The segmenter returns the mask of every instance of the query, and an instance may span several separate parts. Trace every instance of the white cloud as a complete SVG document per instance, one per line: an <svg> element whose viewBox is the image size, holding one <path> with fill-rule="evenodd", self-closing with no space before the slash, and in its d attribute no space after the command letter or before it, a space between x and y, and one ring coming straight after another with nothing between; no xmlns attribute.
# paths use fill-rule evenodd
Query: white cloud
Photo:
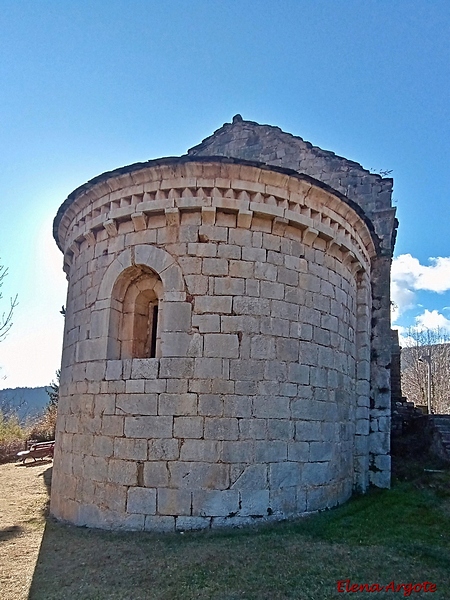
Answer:
<svg viewBox="0 0 450 600"><path fill-rule="evenodd" d="M392 280L391 285L391 298L394 304L392 310L392 319L394 323L403 312L415 306L415 293L411 290L406 287L402 287L401 283Z"/></svg>
<svg viewBox="0 0 450 600"><path fill-rule="evenodd" d="M428 266L421 265L418 259L414 258L411 254L405 254L399 256L393 260L392 267L392 280L396 282L403 283L403 287L410 288L414 290L425 290L440 293L450 290L450 257L431 257L429 260L432 264Z"/></svg>
<svg viewBox="0 0 450 600"><path fill-rule="evenodd" d="M426 308L423 313L415 317L415 325L408 327L393 325L393 329L398 330L400 346L405 347L415 346L417 342L416 334L429 330L433 332L440 332L438 343L442 343L447 342L450 334L450 320L436 310L430 311Z"/></svg>
<svg viewBox="0 0 450 600"><path fill-rule="evenodd" d="M395 305L392 312L392 318L394 322L398 319L401 314L415 306L415 292L419 290L429 291L439 293L443 293L450 290L450 257L431 257L429 260L431 264L430 266L421 265L418 259L409 254L403 254L394 259L392 263L391 280L391 293L392 299Z"/></svg>
<svg viewBox="0 0 450 600"><path fill-rule="evenodd" d="M430 311L426 309L422 314L417 316L415 319L418 329L438 329L443 330L450 333L450 320L436 310Z"/></svg>

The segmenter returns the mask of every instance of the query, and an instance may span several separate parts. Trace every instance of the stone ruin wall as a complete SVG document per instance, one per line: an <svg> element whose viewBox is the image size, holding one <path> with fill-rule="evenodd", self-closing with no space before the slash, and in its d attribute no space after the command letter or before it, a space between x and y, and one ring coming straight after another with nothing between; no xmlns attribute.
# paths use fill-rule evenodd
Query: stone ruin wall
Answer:
<svg viewBox="0 0 450 600"><path fill-rule="evenodd" d="M64 340L51 512L55 517L80 525L110 528L165 530L199 528L289 517L342 503L356 489L364 491L371 482L382 487L389 486L389 403L384 407L387 365L376 348L383 347L383 309L378 306L376 269L383 275L383 240L357 205L322 183L294 172L235 159L192 156L133 165L104 175L77 189L62 206L55 221L55 237L62 250L69 282ZM135 332L149 304L158 307L151 359L146 339L137 339Z"/></svg>
<svg viewBox="0 0 450 600"><path fill-rule="evenodd" d="M215 524L247 522L256 517L289 516L333 505L348 498L354 485L367 487L369 417L370 297L370 261L375 249L369 231L358 215L333 194L292 176L238 164L182 162L132 172L91 188L71 205L60 225L70 279L67 313L52 513L71 522L95 526L164 529L199 527ZM121 358L110 323L125 294L119 290L141 275L159 278L160 324L157 358Z"/></svg>
<svg viewBox="0 0 450 600"><path fill-rule="evenodd" d="M369 467L370 482L375 486L390 487L390 456L391 374L391 333L390 270L398 223L395 217L396 210L392 205L393 180L369 172L359 164L317 147L297 136L287 133L276 127L243 120L240 115L236 115L231 123L227 123L198 145L188 151L189 156L226 156L258 161L271 165L290 169L309 176L328 185L359 206L373 226L379 245L376 256L372 258L370 275L372 299L371 320L371 347L370 436L368 440L371 459ZM384 456L384 458L375 460L375 456Z"/></svg>

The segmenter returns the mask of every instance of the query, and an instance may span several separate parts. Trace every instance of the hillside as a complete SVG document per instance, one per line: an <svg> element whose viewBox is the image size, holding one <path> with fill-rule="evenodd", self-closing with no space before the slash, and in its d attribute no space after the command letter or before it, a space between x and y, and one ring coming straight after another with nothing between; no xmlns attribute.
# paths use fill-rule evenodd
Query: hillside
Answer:
<svg viewBox="0 0 450 600"><path fill-rule="evenodd" d="M49 396L46 392L46 387L39 387L33 388L20 387L16 388L9 388L0 390L0 410L7 412L13 411L17 413L21 421L28 419L32 419L43 412L49 400Z"/></svg>

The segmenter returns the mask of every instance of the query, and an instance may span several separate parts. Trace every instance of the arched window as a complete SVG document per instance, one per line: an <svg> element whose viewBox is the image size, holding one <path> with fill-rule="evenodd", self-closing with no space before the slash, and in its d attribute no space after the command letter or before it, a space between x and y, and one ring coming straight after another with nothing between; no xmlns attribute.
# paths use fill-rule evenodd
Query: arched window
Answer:
<svg viewBox="0 0 450 600"><path fill-rule="evenodd" d="M119 277L114 286L111 302L111 312L108 345L108 358L153 358L159 356L160 336L159 326L161 321L160 315L161 311L162 283L159 277L152 270L142 265L136 265L125 270Z"/></svg>

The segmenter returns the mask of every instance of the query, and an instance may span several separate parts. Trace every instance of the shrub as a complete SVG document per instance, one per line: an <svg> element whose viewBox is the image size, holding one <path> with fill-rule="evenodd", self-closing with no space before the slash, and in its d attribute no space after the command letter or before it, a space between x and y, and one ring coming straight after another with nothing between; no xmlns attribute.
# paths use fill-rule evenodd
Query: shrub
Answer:
<svg viewBox="0 0 450 600"><path fill-rule="evenodd" d="M56 426L57 410L56 406L51 406L49 405L46 411L32 427L29 433L29 438L38 441L47 441L55 439L55 430Z"/></svg>
<svg viewBox="0 0 450 600"><path fill-rule="evenodd" d="M29 428L21 425L17 415L13 413L6 415L0 409L0 464L8 461L14 459L18 451L23 450L25 446L25 442L28 438L29 434Z"/></svg>

